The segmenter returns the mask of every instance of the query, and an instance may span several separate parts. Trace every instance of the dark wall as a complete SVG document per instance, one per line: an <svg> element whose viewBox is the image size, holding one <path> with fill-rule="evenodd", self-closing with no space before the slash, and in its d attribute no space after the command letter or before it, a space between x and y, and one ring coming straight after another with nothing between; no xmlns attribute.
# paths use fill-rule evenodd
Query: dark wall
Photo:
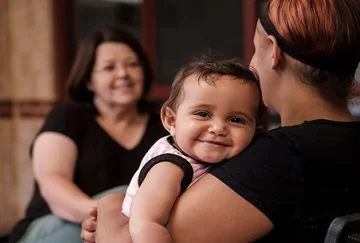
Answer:
<svg viewBox="0 0 360 243"><path fill-rule="evenodd" d="M243 57L242 22L242 1L238 0L229 0L225 1L213 0L156 0L157 20L157 52L158 60L157 81L160 83L171 83L176 72L184 62L188 61L194 56L198 56L204 54L211 54L222 58L237 57Z"/></svg>
<svg viewBox="0 0 360 243"><path fill-rule="evenodd" d="M73 6L73 42L74 48L83 37L89 33L108 25L120 25L131 33L138 38L140 38L140 6L131 4L124 4L116 2L110 2L94 0L75 0Z"/></svg>
<svg viewBox="0 0 360 243"><path fill-rule="evenodd" d="M156 0L156 56L156 82L170 85L177 70L180 68L183 63L189 61L192 57L207 54L222 58L238 57L243 58L243 31L242 0L229 0L225 1L213 0ZM106 25L118 24L122 26L140 39L140 28L147 28L147 26L140 26L140 5L135 5L123 3L92 0L74 0L73 11L73 49L75 50L77 44L86 34Z"/></svg>

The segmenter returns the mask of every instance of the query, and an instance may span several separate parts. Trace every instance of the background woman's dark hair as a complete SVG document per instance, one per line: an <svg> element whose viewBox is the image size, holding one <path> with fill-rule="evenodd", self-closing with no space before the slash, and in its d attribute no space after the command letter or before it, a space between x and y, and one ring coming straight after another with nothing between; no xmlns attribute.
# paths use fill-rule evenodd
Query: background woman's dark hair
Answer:
<svg viewBox="0 0 360 243"><path fill-rule="evenodd" d="M314 57L320 56L338 60L343 65L347 65L348 60L360 61L360 0L271 0L270 5L269 15L281 36L295 45L305 56ZM346 105L353 84L355 71L352 73L326 71L314 68L308 65L298 65L299 67L297 71L300 77L304 82L317 88L318 92L326 99L336 105ZM338 57L345 57L345 60L340 61Z"/></svg>
<svg viewBox="0 0 360 243"><path fill-rule="evenodd" d="M214 58L207 56L202 57L194 60L184 65L177 73L171 87L169 98L163 104L161 112L164 112L165 107L169 107L176 112L177 107L181 101L182 96L183 84L188 77L194 74L198 76L198 81L203 80L211 84L214 83L211 77L218 75L226 75L231 76L237 79L243 80L244 83L254 83L258 89L259 95L259 101L256 120L257 132L260 132L266 129L266 109L262 99L262 97L258 75L256 71L243 65L240 60L235 58L223 60L215 60Z"/></svg>
<svg viewBox="0 0 360 243"><path fill-rule="evenodd" d="M144 89L139 104L139 110L144 110L147 104L146 98L153 80L153 72L148 58L139 41L132 35L126 31L118 27L107 27L92 33L85 37L80 44L72 67L67 82L68 93L72 101L76 102L87 103L93 105L93 97L94 95L92 91L88 90L87 86L90 81L91 75L95 62L96 54L96 50L99 45L105 42L115 42L124 44L131 48L136 54L142 66L144 75Z"/></svg>

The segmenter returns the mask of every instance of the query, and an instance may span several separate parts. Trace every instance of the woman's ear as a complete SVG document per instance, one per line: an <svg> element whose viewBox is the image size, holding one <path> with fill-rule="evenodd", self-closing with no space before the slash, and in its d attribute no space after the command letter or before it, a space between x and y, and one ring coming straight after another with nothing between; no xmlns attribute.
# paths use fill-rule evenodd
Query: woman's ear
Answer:
<svg viewBox="0 0 360 243"><path fill-rule="evenodd" d="M271 35L270 35L266 37L268 38L268 40L271 44L271 65L272 69L274 69L278 67L282 57L282 51L279 47L277 43L277 41L275 37Z"/></svg>
<svg viewBox="0 0 360 243"><path fill-rule="evenodd" d="M170 107L166 106L161 109L161 117L162 123L165 129L169 132L172 137L173 135L174 137L175 133L176 113Z"/></svg>

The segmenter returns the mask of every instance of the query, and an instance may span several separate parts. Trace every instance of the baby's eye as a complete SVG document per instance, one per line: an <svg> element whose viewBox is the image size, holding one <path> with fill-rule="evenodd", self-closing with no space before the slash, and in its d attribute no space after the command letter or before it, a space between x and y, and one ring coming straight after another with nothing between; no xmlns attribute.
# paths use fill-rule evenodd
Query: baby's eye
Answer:
<svg viewBox="0 0 360 243"><path fill-rule="evenodd" d="M246 124L246 120L242 118L238 117L233 117L228 120L232 123L241 124Z"/></svg>
<svg viewBox="0 0 360 243"><path fill-rule="evenodd" d="M209 113L208 113L204 111L198 111L200 112L196 112L195 115L198 116L206 118L206 117L210 117Z"/></svg>

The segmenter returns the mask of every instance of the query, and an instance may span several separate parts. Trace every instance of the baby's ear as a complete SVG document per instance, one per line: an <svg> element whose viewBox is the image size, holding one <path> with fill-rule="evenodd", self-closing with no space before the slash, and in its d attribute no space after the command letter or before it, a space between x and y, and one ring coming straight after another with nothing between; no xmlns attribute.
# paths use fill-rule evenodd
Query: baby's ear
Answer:
<svg viewBox="0 0 360 243"><path fill-rule="evenodd" d="M174 136L175 134L175 133L176 113L170 107L166 106L161 109L161 117L162 123L164 127L170 134L170 135Z"/></svg>

